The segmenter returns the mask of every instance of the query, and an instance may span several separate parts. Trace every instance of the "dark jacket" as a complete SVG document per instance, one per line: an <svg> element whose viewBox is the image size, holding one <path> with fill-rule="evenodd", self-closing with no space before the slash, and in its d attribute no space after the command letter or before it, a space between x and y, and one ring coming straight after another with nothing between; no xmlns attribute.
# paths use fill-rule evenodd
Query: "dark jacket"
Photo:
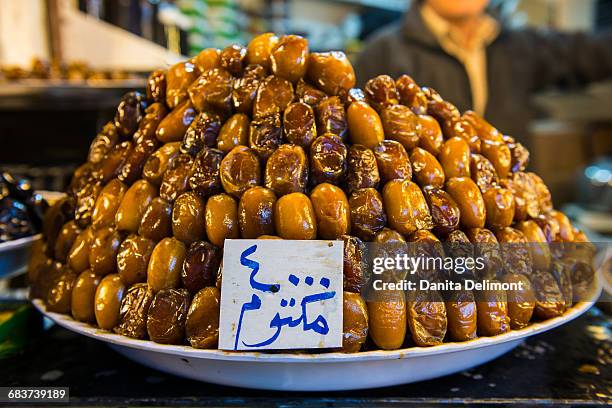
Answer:
<svg viewBox="0 0 612 408"><path fill-rule="evenodd" d="M527 128L535 113L535 109L530 104L530 96L535 92L554 85L566 86L579 85L612 77L612 32L598 35L578 34L566 34L538 31L530 29L514 30L503 27L498 37L487 48L488 99L485 117L503 132L526 142ZM418 84L434 88L446 99L463 111L471 108L472 100L468 76L461 62L443 50L422 19L418 6L413 6L406 14L400 23L384 28L372 36L354 65L361 86L375 75L388 74L395 78L405 73L413 77Z"/></svg>

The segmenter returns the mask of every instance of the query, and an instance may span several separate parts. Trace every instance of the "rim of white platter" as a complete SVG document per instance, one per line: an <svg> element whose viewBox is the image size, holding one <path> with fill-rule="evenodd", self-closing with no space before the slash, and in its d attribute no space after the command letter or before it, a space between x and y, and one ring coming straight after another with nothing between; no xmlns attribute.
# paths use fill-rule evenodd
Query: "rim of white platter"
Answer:
<svg viewBox="0 0 612 408"><path fill-rule="evenodd" d="M532 323L526 328L491 337L481 337L467 342L451 342L431 347L414 347L389 351L381 350L352 353L331 352L318 354L288 353L234 352L230 351L197 349L182 345L168 345L160 344L147 340L140 340L127 337L108 332L87 324L75 321L69 316L46 311L42 301L37 299L32 302L39 311L59 325L74 332L111 344L139 350L144 350L192 358L229 361L256 362L323 363L353 362L360 361L402 359L420 356L427 356L471 350L521 340L527 337L547 331L573 320L588 310L595 302L581 302L576 304L562 315L545 321ZM599 287L597 294L601 291Z"/></svg>

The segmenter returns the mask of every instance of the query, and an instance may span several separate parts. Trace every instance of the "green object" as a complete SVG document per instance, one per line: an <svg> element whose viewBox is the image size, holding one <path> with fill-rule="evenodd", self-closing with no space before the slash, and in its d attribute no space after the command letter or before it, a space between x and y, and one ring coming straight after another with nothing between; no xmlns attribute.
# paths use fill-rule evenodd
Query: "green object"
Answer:
<svg viewBox="0 0 612 408"><path fill-rule="evenodd" d="M0 359L6 358L24 350L28 344L30 340L41 328L41 318L37 311L30 304L18 303L16 304L0 304Z"/></svg>

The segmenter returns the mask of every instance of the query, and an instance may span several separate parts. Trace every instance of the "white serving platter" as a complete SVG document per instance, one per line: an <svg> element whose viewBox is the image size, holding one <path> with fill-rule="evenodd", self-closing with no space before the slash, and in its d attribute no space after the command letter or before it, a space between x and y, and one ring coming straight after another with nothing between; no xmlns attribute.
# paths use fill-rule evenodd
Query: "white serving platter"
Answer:
<svg viewBox="0 0 612 408"><path fill-rule="evenodd" d="M25 272L30 258L32 244L36 241L42 238L41 234L35 235L1 243L0 244L0 279L10 278L11 277L16 276Z"/></svg>
<svg viewBox="0 0 612 408"><path fill-rule="evenodd" d="M351 354L339 353L311 354L268 354L253 352L231 352L216 350L200 350L185 346L173 346L157 344L151 341L137 340L103 331L92 326L74 321L70 316L46 312L41 300L34 300L36 308L59 325L70 330L107 343L110 347L128 358L151 368L191 379L225 385L259 389L290 391L323 391L361 389L389 386L426 380L462 371L487 362L513 349L530 336L547 331L573 320L588 310L595 302L582 302L575 305L562 316L539 323L535 323L525 328L494 337L485 337L462 343L450 343L428 348L417 347L390 351L371 351Z"/></svg>

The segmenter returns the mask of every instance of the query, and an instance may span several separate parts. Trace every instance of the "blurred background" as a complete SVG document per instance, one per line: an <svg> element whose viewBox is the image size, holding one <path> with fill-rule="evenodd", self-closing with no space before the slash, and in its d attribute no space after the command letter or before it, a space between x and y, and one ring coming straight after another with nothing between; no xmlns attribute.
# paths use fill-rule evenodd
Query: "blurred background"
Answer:
<svg viewBox="0 0 612 408"><path fill-rule="evenodd" d="M83 161L89 144L102 124L111 119L121 94L133 89L143 89L147 73L157 68L168 66L207 47L222 48L232 43L244 43L260 32L295 33L308 37L312 51L343 50L354 60L371 34L386 25L400 20L410 5L410 0L43 0L2 0L0 6L0 166L18 175L31 178L36 189L63 190L73 169ZM562 206L584 225L604 234L612 234L612 166L611 162L612 144L612 82L606 81L579 88L550 89L535 96L532 102L537 119L528 124L531 153L530 169L540 174L551 189L557 206ZM594 33L612 28L612 0L492 0L488 11L511 27L535 27L569 32L580 31ZM490 100L490 105L506 102Z"/></svg>

